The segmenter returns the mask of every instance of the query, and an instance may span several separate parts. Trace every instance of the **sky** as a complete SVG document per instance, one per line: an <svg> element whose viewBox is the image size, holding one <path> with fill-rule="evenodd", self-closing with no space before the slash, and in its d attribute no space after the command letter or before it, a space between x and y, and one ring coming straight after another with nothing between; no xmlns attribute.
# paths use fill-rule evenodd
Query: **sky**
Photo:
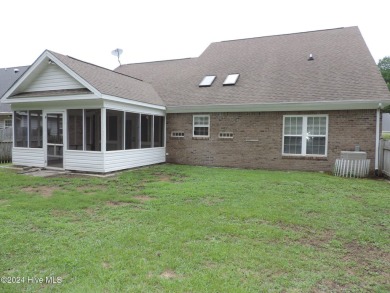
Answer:
<svg viewBox="0 0 390 293"><path fill-rule="evenodd" d="M1 0L0 5L0 68L30 65L47 49L114 70L119 64L117 58L110 53L117 48L124 50L120 59L122 64L194 57L199 56L210 43L219 41L275 35L352 26L358 26L376 62L386 56L390 56L390 45L389 22L390 0L325 0L319 1L293 0L234 0L180 0L144 0L138 1L110 0Z"/></svg>

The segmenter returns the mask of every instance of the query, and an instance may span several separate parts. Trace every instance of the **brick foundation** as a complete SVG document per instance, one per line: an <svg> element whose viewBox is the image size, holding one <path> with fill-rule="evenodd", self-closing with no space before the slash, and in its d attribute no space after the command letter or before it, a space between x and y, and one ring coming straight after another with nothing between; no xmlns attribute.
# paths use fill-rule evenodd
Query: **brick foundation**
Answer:
<svg viewBox="0 0 390 293"><path fill-rule="evenodd" d="M350 110L352 111L302 112L266 112L244 113L210 113L210 139L196 139L192 137L192 116L197 113L181 114L167 114L167 162L182 164L247 168L278 170L332 171L335 160L340 156L340 151L354 150L356 145L360 146L361 151L365 151L371 161L371 172L374 168L376 114L376 110ZM329 114L328 143L328 152L327 157L298 157L282 156L283 115L296 115ZM219 138L218 135L220 131L227 132L233 132L234 138ZM184 138L171 138L171 131L184 131Z"/></svg>

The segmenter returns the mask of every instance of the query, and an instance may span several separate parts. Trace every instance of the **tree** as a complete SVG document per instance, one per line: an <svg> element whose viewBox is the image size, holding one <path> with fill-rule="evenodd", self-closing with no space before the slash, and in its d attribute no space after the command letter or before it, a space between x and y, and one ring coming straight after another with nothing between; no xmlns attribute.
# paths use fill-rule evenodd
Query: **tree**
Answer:
<svg viewBox="0 0 390 293"><path fill-rule="evenodd" d="M378 65L378 66L383 77L390 91L390 56L387 56L382 59L379 60Z"/></svg>

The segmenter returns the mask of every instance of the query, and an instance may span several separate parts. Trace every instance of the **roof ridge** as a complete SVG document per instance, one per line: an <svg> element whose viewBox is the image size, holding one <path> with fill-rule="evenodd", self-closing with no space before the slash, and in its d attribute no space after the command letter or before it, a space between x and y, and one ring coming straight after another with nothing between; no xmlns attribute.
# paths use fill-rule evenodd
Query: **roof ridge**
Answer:
<svg viewBox="0 0 390 293"><path fill-rule="evenodd" d="M47 50L51 53L58 54L67 57L76 61L96 67L100 68L101 69L109 71L113 73L122 75L139 81L144 82L144 81L138 78L128 75L118 72L115 71L92 63L82 60L79 59L68 55L63 55L59 53L53 51Z"/></svg>
<svg viewBox="0 0 390 293"><path fill-rule="evenodd" d="M25 67L30 67L30 65L21 65L23 66L18 66L6 67L0 68L0 70L16 69L17 69Z"/></svg>
<svg viewBox="0 0 390 293"><path fill-rule="evenodd" d="M341 27L326 29L316 30L299 32L289 33L282 34L270 35L255 37L245 38L239 39L225 40L217 42L213 42L216 43L232 42L236 41L249 40L263 38L276 37L290 35L302 34L318 32L326 31L343 29L356 27L358 26L351 26L349 27Z"/></svg>
<svg viewBox="0 0 390 293"><path fill-rule="evenodd" d="M162 60L148 61L144 62L128 63L120 65L118 68L122 66L130 65L143 64L148 64L152 63L165 62L176 61L183 60L196 59L199 57L187 57L183 58L170 59Z"/></svg>

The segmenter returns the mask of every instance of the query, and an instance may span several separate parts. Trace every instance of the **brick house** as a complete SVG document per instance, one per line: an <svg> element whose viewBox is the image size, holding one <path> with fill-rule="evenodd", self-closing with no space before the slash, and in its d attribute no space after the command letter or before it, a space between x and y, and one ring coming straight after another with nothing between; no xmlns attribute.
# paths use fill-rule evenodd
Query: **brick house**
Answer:
<svg viewBox="0 0 390 293"><path fill-rule="evenodd" d="M378 168L378 146L380 131L381 108L390 104L390 95L377 67L357 27L335 29L212 43L199 57L193 58L122 65L113 71L50 51L45 51L14 86L4 96L6 102L11 103L14 114L15 134L13 156L14 164L96 172L106 172L164 162L199 165L292 170L330 171L341 151L359 149L366 152L371 160L371 171Z"/></svg>

